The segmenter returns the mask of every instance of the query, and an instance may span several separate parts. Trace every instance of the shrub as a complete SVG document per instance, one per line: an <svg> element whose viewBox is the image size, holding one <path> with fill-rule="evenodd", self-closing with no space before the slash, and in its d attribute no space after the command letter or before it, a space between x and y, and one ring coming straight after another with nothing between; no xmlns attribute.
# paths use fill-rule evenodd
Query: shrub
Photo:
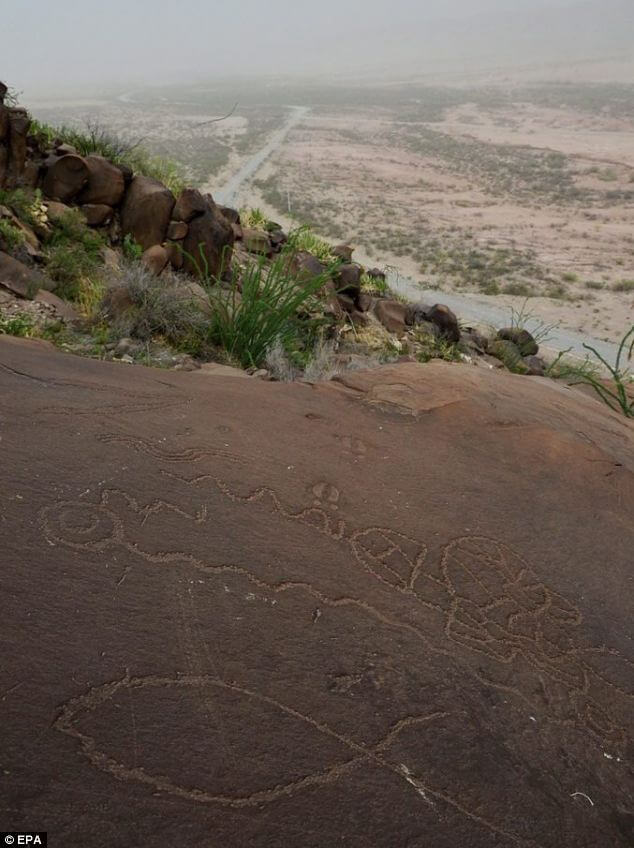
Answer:
<svg viewBox="0 0 634 848"><path fill-rule="evenodd" d="M259 208L245 208L240 210L240 221L242 226L246 228L265 230L269 220Z"/></svg>
<svg viewBox="0 0 634 848"><path fill-rule="evenodd" d="M87 227L81 213L73 209L55 221L52 232L46 241L47 264L48 275L59 283L57 293L62 297L72 300L78 300L81 278L93 276L103 263L101 252L105 242L100 235Z"/></svg>
<svg viewBox="0 0 634 848"><path fill-rule="evenodd" d="M71 145L83 156L94 154L101 155L116 164L126 165L137 173L159 180L177 195L185 185L185 174L183 169L178 163L152 154L141 145L141 141L130 142L120 138L107 130L97 122L87 122L84 130L66 126L55 127L32 120L30 134L40 137L48 146L56 140Z"/></svg>
<svg viewBox="0 0 634 848"><path fill-rule="evenodd" d="M289 351L300 335L298 311L309 307L332 274L333 267L327 268L323 273L305 281L298 282L290 272L289 256L280 256L268 266L263 259L251 264L241 272L235 270L229 291L215 289L210 291L209 297L213 310L211 325L211 339L246 367L259 366L265 359L268 350L278 342Z"/></svg>
<svg viewBox="0 0 634 848"><path fill-rule="evenodd" d="M634 280L622 280L613 284L612 289L616 292L629 292L634 291Z"/></svg>
<svg viewBox="0 0 634 848"><path fill-rule="evenodd" d="M331 252L332 246L315 234L313 232L309 226L305 225L292 230L289 234L288 239L283 252L288 255L301 251L305 251L310 253L323 262L332 263L334 258Z"/></svg>
<svg viewBox="0 0 634 848"><path fill-rule="evenodd" d="M25 240L24 233L9 220L5 218L0 218L0 245L6 250L10 252L18 248L24 244Z"/></svg>
<svg viewBox="0 0 634 848"><path fill-rule="evenodd" d="M631 387L633 380L629 367L623 364L624 359L631 362L634 351L634 324L621 340L614 365L610 364L595 348L584 342L583 347L595 358L596 364L587 356L585 362L581 365L564 361L564 356L569 353L570 349L560 354L549 369L549 375L571 379L575 382L591 386L605 404L615 411L621 411L627 418L634 418L634 394ZM611 377L610 383L601 379L599 363L607 370Z"/></svg>
<svg viewBox="0 0 634 848"><path fill-rule="evenodd" d="M34 324L32 319L29 315L23 314L18 314L12 317L4 317L0 315L0 335L4 334L19 337L29 337L33 334L34 328Z"/></svg>

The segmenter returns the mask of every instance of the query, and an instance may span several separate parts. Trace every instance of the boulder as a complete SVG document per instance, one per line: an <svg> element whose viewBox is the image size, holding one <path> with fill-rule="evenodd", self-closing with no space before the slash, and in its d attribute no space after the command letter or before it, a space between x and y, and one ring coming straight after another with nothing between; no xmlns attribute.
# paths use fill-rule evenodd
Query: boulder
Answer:
<svg viewBox="0 0 634 848"><path fill-rule="evenodd" d="M44 278L41 274L4 252L0 251L0 286L5 288L23 298L32 299L39 289L53 290L56 285L54 281Z"/></svg>
<svg viewBox="0 0 634 848"><path fill-rule="evenodd" d="M184 239L188 231L188 225L182 221L171 220L168 226L167 238L171 240L178 241Z"/></svg>
<svg viewBox="0 0 634 848"><path fill-rule="evenodd" d="M73 146L67 143L60 143L54 146L54 150L56 155L60 157L66 155L78 155L77 149Z"/></svg>
<svg viewBox="0 0 634 848"><path fill-rule="evenodd" d="M109 224L113 217L114 211L111 206L99 203L90 203L82 205L81 210L85 217L87 225L95 227L102 226Z"/></svg>
<svg viewBox="0 0 634 848"><path fill-rule="evenodd" d="M273 251L270 239L267 233L256 229L243 229L242 240L247 251L264 256L271 256Z"/></svg>
<svg viewBox="0 0 634 848"><path fill-rule="evenodd" d="M102 204L112 207L118 206L123 198L125 187L124 179L122 171L105 158L94 154L86 156L84 160L88 169L88 181L78 197L79 204Z"/></svg>
<svg viewBox="0 0 634 848"><path fill-rule="evenodd" d="M357 308L362 312L367 312L371 310L375 299L369 293L361 291L357 297L356 302Z"/></svg>
<svg viewBox="0 0 634 848"><path fill-rule="evenodd" d="M184 256L183 269L194 276L208 276L214 279L220 277L225 270L230 267L234 237L232 227L215 204L209 203L205 212L201 215L190 219L188 231L183 243Z"/></svg>
<svg viewBox="0 0 634 848"><path fill-rule="evenodd" d="M103 303L104 310L107 316L112 319L117 319L123 317L131 312L135 309L135 304L126 285L115 285L107 290Z"/></svg>
<svg viewBox="0 0 634 848"><path fill-rule="evenodd" d="M274 230L269 235L270 241L274 252L279 252L283 245L287 243L288 239L288 235L281 230Z"/></svg>
<svg viewBox="0 0 634 848"><path fill-rule="evenodd" d="M72 211L72 207L66 204L52 200L46 200L45 203L47 216L48 220L54 223L58 222L59 220Z"/></svg>
<svg viewBox="0 0 634 848"><path fill-rule="evenodd" d="M547 366L545 360L536 355L529 355L523 357L522 361L528 370L527 373L530 376L545 376Z"/></svg>
<svg viewBox="0 0 634 848"><path fill-rule="evenodd" d="M161 244L164 240L174 205L174 197L171 191L160 182L148 177L137 175L132 181L126 193L121 210L121 219L122 231L124 235L131 235L140 246L145 250L154 245Z"/></svg>
<svg viewBox="0 0 634 848"><path fill-rule="evenodd" d="M497 335L498 339L510 341L514 343L519 349L523 356L532 356L538 354L539 347L536 341L529 331L523 329L511 327L512 328L503 328L498 331Z"/></svg>
<svg viewBox="0 0 634 848"><path fill-rule="evenodd" d="M228 221L233 224L240 224L240 216L239 211L231 207L224 206L222 205L218 205L219 210Z"/></svg>
<svg viewBox="0 0 634 848"><path fill-rule="evenodd" d="M447 306L440 304L436 304L425 311L420 320L426 320L432 322L439 328L442 337L453 343L460 341L460 330L457 317Z"/></svg>
<svg viewBox="0 0 634 848"><path fill-rule="evenodd" d="M334 256L341 259L345 263L350 264L352 261L352 256L354 249L353 247L347 244L341 244L332 248L331 253Z"/></svg>
<svg viewBox="0 0 634 848"><path fill-rule="evenodd" d="M43 181L42 190L46 197L62 202L70 200L76 197L87 183L89 175L88 166L82 157L73 154L69 154L58 158L54 157L48 160L46 174Z"/></svg>
<svg viewBox="0 0 634 848"><path fill-rule="evenodd" d="M150 272L156 276L160 275L168 263L169 259L169 255L165 247L157 244L147 249L142 255L141 260Z"/></svg>
<svg viewBox="0 0 634 848"><path fill-rule="evenodd" d="M356 308L354 299L348 295L344 294L337 294L337 300L342 309L347 313L353 312Z"/></svg>
<svg viewBox="0 0 634 848"><path fill-rule="evenodd" d="M524 363L521 352L515 343L509 340L501 339L496 339L488 343L488 354L499 360L510 370L516 373L522 373L527 374L529 370L528 366Z"/></svg>
<svg viewBox="0 0 634 848"><path fill-rule="evenodd" d="M339 293L344 293L349 294L356 299L360 292L362 269L356 264L350 263L339 266L335 279L336 287Z"/></svg>
<svg viewBox="0 0 634 848"><path fill-rule="evenodd" d="M374 313L383 326L388 332L400 335L404 333L407 328L407 324L406 320L408 312L407 306L399 301L387 299L381 299L376 301Z"/></svg>
<svg viewBox="0 0 634 848"><path fill-rule="evenodd" d="M71 305L50 291L44 289L40 289L33 298L34 302L46 304L53 307L57 316L64 321L70 323L77 322L81 320L79 315Z"/></svg>
<svg viewBox="0 0 634 848"><path fill-rule="evenodd" d="M171 266L175 270L180 270L183 266L184 256L180 244L167 241L164 246L168 256L168 260Z"/></svg>
<svg viewBox="0 0 634 848"><path fill-rule="evenodd" d="M197 216L202 215L210 208L210 203L214 205L213 200L209 201L210 195L206 199L197 189L191 188L184 188L179 196L174 207L172 216L174 220L182 221L188 223Z"/></svg>
<svg viewBox="0 0 634 848"><path fill-rule="evenodd" d="M171 289L173 296L176 301L193 303L202 312L209 316L213 315L213 307L208 294L201 285L193 281L189 281L178 285Z"/></svg>
<svg viewBox="0 0 634 848"><path fill-rule="evenodd" d="M8 181L12 186L21 184L26 161L27 149L26 141L31 120L26 110L21 108L9 108L8 112L10 131L8 141L9 154L8 163Z"/></svg>

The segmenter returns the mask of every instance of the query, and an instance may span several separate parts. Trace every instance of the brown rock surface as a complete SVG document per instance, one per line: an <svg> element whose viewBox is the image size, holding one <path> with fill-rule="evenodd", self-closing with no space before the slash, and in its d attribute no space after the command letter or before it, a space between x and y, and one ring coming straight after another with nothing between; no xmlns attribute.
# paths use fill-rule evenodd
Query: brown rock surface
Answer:
<svg viewBox="0 0 634 848"><path fill-rule="evenodd" d="M86 223L90 226L100 226L107 225L112 219L115 211L109 206L105 204L85 204L80 208L86 219Z"/></svg>
<svg viewBox="0 0 634 848"><path fill-rule="evenodd" d="M378 299L374 309L375 315L388 332L400 334L404 333L407 328L406 321L408 313L408 309L407 305L395 300L387 299Z"/></svg>
<svg viewBox="0 0 634 848"><path fill-rule="evenodd" d="M209 274L211 278L219 277L224 270L230 266L234 237L232 227L216 206L210 202L206 212L190 220L187 234L183 242L184 255L183 260L183 269L194 276Z"/></svg>
<svg viewBox="0 0 634 848"><path fill-rule="evenodd" d="M189 223L193 218L206 212L210 204L207 198L204 197L199 190L192 188L185 188L178 197L173 212L173 218L178 221Z"/></svg>
<svg viewBox="0 0 634 848"><path fill-rule="evenodd" d="M160 275L168 263L169 259L169 254L166 248L160 245L154 245L146 250L142 255L141 260L150 272L156 276Z"/></svg>
<svg viewBox="0 0 634 848"><path fill-rule="evenodd" d="M122 200L125 188L123 172L104 157L94 154L85 157L84 161L88 168L88 181L77 201L82 204L101 204L112 207L117 206Z"/></svg>
<svg viewBox="0 0 634 848"><path fill-rule="evenodd" d="M171 191L158 181L148 177L137 175L132 181L126 193L121 210L121 220L122 230L124 235L130 234L144 250L156 244L160 244L164 241L174 203L174 197Z"/></svg>
<svg viewBox="0 0 634 848"><path fill-rule="evenodd" d="M45 827L59 845L98 848L187 844L261 848L619 848L630 844L632 782L626 752L631 749L631 568L634 545L634 437L632 426L596 401L551 383L461 366L408 364L346 375L341 382L312 386L158 371L51 353L41 346L0 337L0 415L3 457L2 540L2 805L9 828Z"/></svg>
<svg viewBox="0 0 634 848"><path fill-rule="evenodd" d="M32 299L39 289L53 290L56 286L55 282L45 277L35 270L0 250L0 288L3 287L24 298Z"/></svg>
<svg viewBox="0 0 634 848"><path fill-rule="evenodd" d="M61 157L52 159L48 164L47 170L42 187L45 196L54 200L65 202L76 197L88 181L89 172L85 160L80 156L69 154Z"/></svg>

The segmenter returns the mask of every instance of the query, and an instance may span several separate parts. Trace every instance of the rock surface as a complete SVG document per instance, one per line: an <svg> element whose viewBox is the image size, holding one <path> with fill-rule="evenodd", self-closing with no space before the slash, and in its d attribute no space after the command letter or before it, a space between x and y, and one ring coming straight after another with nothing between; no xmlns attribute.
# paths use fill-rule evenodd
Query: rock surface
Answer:
<svg viewBox="0 0 634 848"><path fill-rule="evenodd" d="M158 181L144 176L136 176L132 181L124 199L121 216L122 233L131 235L144 250L163 242L168 226L175 201L171 191Z"/></svg>
<svg viewBox="0 0 634 848"><path fill-rule="evenodd" d="M189 844L246 848L429 848L616 848L630 844L632 782L627 770L631 747L631 568L634 545L634 438L631 425L594 400L551 383L445 364L409 364L346 375L337 383L312 386L158 371L61 355L42 345L0 337L0 415L3 457L2 769L2 803L9 828L28 829L41 822L60 845L122 848L181 844L185 825Z"/></svg>

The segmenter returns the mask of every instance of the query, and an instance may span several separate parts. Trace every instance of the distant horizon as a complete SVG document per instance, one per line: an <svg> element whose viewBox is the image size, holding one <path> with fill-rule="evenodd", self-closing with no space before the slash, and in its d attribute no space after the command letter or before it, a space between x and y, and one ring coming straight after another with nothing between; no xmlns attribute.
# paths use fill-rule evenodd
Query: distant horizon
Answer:
<svg viewBox="0 0 634 848"><path fill-rule="evenodd" d="M79 91L177 85L190 81L194 86L211 80L342 79L380 77L386 82L399 77L465 73L527 66L574 63L613 58L626 61L634 56L634 3L622 0L541 0L537 4L528 0L429 0L423 6L413 0L369 0L361 15L352 0L324 0L319 10L277 0L269 0L265 15L256 0L244 0L240 7L228 9L199 0L183 0L176 15L171 4L167 15L167 0L140 0L131 8L122 0L111 0L107 10L87 0L79 16L69 0L60 0L53 6L42 8L37 0L27 0L6 10L1 76L10 86L26 92Z"/></svg>

